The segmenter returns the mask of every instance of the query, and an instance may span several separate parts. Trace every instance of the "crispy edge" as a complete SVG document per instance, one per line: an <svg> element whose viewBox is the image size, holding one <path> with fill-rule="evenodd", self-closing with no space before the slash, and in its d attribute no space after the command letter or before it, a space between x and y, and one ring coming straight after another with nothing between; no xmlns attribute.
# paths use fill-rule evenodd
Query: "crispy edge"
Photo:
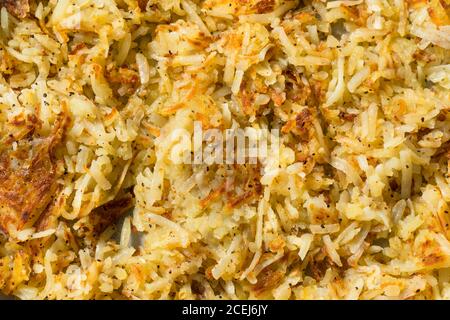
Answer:
<svg viewBox="0 0 450 320"><path fill-rule="evenodd" d="M49 204L57 188L57 178L55 154L54 156L56 146L62 141L69 119L64 113L56 120L55 129L52 134L37 145L30 148L38 149L32 157L22 161L18 170L12 170L10 167L10 153L4 150L0 155L0 230L9 235L14 231L23 229L26 226L32 226L39 218L43 211Z"/></svg>
<svg viewBox="0 0 450 320"><path fill-rule="evenodd" d="M29 0L0 0L0 6L4 6L8 11L11 14L17 17L22 19L26 17L30 11L30 5Z"/></svg>

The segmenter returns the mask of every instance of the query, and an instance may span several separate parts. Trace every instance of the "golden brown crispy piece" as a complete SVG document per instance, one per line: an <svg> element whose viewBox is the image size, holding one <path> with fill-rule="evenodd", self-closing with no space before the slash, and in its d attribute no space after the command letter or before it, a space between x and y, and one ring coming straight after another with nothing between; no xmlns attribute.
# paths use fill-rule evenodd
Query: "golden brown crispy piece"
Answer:
<svg viewBox="0 0 450 320"><path fill-rule="evenodd" d="M277 270L272 270L268 268L264 270L263 270L259 276L258 278L258 282L253 286L253 290L257 296L260 295L266 291L275 288L282 280L284 276L284 272Z"/></svg>
<svg viewBox="0 0 450 320"><path fill-rule="evenodd" d="M125 66L117 67L111 64L106 67L105 74L105 78L109 81L114 92L119 96L126 94L133 94L139 85L139 76L138 72L134 69L130 67ZM120 90L122 93L120 94Z"/></svg>
<svg viewBox="0 0 450 320"><path fill-rule="evenodd" d="M125 194L125 195L117 198L95 209L87 216L79 220L75 226L77 230L77 236L86 238L91 236L95 239L109 226L113 224L132 208L133 204L133 198L131 194Z"/></svg>
<svg viewBox="0 0 450 320"><path fill-rule="evenodd" d="M139 76L138 72L130 68L124 67L120 67L108 66L105 76L109 81L115 84L130 84L134 86L138 84L139 82Z"/></svg>
<svg viewBox="0 0 450 320"><path fill-rule="evenodd" d="M146 7L147 7L148 0L138 0L137 3L138 1L138 5L141 11L144 12L146 11Z"/></svg>
<svg viewBox="0 0 450 320"><path fill-rule="evenodd" d="M51 201L57 186L56 181L58 177L57 170L57 163L54 157L54 152L57 145L61 142L67 121L67 117L61 117L56 123L54 132L46 138L29 136L29 138L18 141L15 149L7 145L11 143L4 143L0 151L0 230L9 235L14 235L15 232L27 227L31 227Z"/></svg>
<svg viewBox="0 0 450 320"><path fill-rule="evenodd" d="M6 7L9 13L17 17L18 18L25 18L29 12L30 10L30 5L29 0L0 0L0 6L2 7Z"/></svg>
<svg viewBox="0 0 450 320"><path fill-rule="evenodd" d="M133 200L131 194L128 194L123 197L111 201L99 207L93 211L90 215L91 221L94 228L94 232L98 235L102 232L109 226L114 223L128 211L130 210L133 205Z"/></svg>
<svg viewBox="0 0 450 320"><path fill-rule="evenodd" d="M261 14L270 12L274 10L275 2L275 0L261 0L254 5L254 9L255 9L257 13Z"/></svg>

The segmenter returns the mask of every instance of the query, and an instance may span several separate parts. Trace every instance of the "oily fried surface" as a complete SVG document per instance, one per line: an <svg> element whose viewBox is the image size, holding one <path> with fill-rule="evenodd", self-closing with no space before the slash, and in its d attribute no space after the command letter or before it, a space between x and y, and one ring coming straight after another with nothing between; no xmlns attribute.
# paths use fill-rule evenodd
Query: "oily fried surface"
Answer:
<svg viewBox="0 0 450 320"><path fill-rule="evenodd" d="M55 147L59 144L62 138L66 121L65 118L57 121L55 130L50 136L43 138L31 135L24 139L14 142L9 146L3 147L0 151L0 229L9 235L26 227L32 226L37 219L50 202L57 186L56 181L58 177L57 170L57 162L54 156Z"/></svg>

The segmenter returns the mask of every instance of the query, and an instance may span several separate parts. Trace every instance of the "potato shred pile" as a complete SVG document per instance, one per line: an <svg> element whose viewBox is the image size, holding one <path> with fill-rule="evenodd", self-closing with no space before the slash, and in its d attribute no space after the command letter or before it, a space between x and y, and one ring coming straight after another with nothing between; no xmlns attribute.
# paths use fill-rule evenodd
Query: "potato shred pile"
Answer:
<svg viewBox="0 0 450 320"><path fill-rule="evenodd" d="M5 295L30 299L450 299L450 0L337 0L0 0L0 289ZM192 133L197 121L204 130L213 128L222 131L232 128L278 129L280 133L279 155L271 153L252 164L175 164L169 156L179 141L171 134L177 128Z"/></svg>

